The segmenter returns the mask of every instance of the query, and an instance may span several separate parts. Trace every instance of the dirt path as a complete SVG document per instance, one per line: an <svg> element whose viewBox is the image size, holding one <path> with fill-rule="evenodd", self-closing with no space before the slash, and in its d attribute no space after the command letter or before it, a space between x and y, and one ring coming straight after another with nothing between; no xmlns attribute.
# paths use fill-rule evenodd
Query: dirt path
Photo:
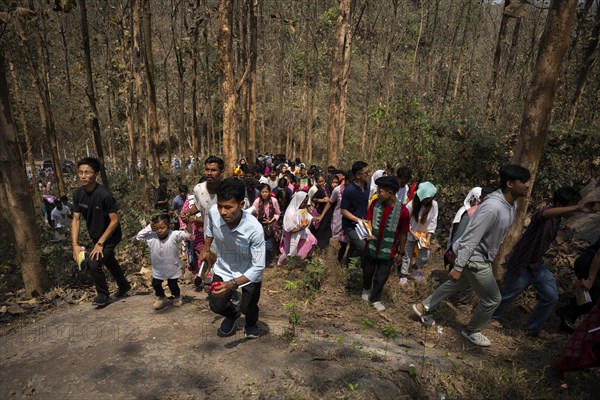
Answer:
<svg viewBox="0 0 600 400"><path fill-rule="evenodd" d="M393 371L409 371L415 357L423 357L423 351L412 353L417 343L405 338L398 343L359 332L347 332L341 327L328 329L325 317L325 329L299 328L292 344L287 333L287 316L270 296L268 289L263 292L260 328L262 336L255 340L244 339L241 328L233 337L223 338L216 336L221 319L209 310L204 295L191 291L190 286L184 286L185 304L180 308L169 307L156 313L152 308L153 295L134 295L96 311L89 302L60 310L0 339L0 398L78 399L83 398L150 399L224 398L246 396L250 398L314 398L355 396L397 399L415 391L406 378L393 378Z"/></svg>

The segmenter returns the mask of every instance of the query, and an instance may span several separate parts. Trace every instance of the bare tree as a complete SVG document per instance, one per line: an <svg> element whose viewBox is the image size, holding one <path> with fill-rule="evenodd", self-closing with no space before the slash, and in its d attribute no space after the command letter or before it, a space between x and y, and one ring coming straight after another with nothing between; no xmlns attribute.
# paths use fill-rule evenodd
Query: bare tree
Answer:
<svg viewBox="0 0 600 400"><path fill-rule="evenodd" d="M343 142L345 126L345 116L347 88L347 74L350 64L351 36L351 29L350 25L352 16L351 11L353 7L354 0L340 0L340 13L336 23L335 44L333 49L331 75L329 89L329 97L327 131L327 161L329 165L339 165L339 156L343 149Z"/></svg>
<svg viewBox="0 0 600 400"><path fill-rule="evenodd" d="M35 178L36 178L36 168L34 160L31 138L30 137L25 111L25 107L20 87L18 78L16 74L14 65L9 62L9 69L13 83L14 95L19 112L23 134L25 141L27 157L27 164L28 164L32 174L32 187L34 195L34 205L36 206L41 205L41 194Z"/></svg>
<svg viewBox="0 0 600 400"><path fill-rule="evenodd" d="M81 18L81 25L85 67L87 82L86 93L91 111L91 118L92 128L97 157L101 164L101 176L103 183L106 187L109 187L108 177L107 176L105 166L104 154L98 114L92 68L90 46L88 26L86 0L78 0Z"/></svg>
<svg viewBox="0 0 600 400"><path fill-rule="evenodd" d="M218 9L219 15L219 27L218 48L219 58L221 66L221 97L223 105L223 153L226 170L232 168L236 165L237 140L236 139L237 130L236 107L236 88L234 80L234 74L231 56L232 46L232 24L233 4L233 0L220 0Z"/></svg>
<svg viewBox="0 0 600 400"><path fill-rule="evenodd" d="M152 29L150 5L150 0L143 0L142 9L143 7L143 17L144 57L144 62L146 73L147 107L150 132L150 149L153 166L153 182L157 187L160 174L159 139L159 131L157 109L156 87L155 83L154 62L152 47Z"/></svg>
<svg viewBox="0 0 600 400"><path fill-rule="evenodd" d="M580 98L583 93L590 71L596 59L594 55L598 46L600 35L600 4L596 11L594 25L590 36L585 48L583 58L583 63L579 71L577 78L576 88L570 103L567 122L571 128L574 123Z"/></svg>
<svg viewBox="0 0 600 400"><path fill-rule="evenodd" d="M26 174L22 166L21 156L18 149L18 141L16 128L12 116L6 74L4 55L0 51L0 209L11 223L15 245L15 249L21 266L21 270L26 292L30 296L36 297L50 289L50 282L43 259L39 257L38 251L40 242L39 232L37 228L35 218L37 214L29 190L29 185Z"/></svg>
<svg viewBox="0 0 600 400"><path fill-rule="evenodd" d="M569 38L577 4L577 0L552 0L541 39L537 59L524 108L518 141L514 150L513 163L521 165L529 169L532 177L530 181L534 182L546 139L556 90L556 86L562 62L568 46ZM507 235L496 258L496 264L502 263L507 252L511 249L518 239L521 233L527 210L528 198L523 198L518 200L517 212L514 223ZM495 274L499 275L501 269L495 268ZM533 184L528 191L532 192Z"/></svg>
<svg viewBox="0 0 600 400"><path fill-rule="evenodd" d="M31 30L35 31L36 47L38 49L39 67L34 61L34 51L31 49L23 23L27 21L35 21L36 14L32 9L17 8L14 13L15 15L15 28L20 41L20 45L25 59L30 71L34 87L38 96L38 102L40 111L41 123L47 138L53 162L55 175L58 187L58 190L61 195L66 193L60 160L58 152L58 146L55 127L51 109L50 94L47 77L47 68L45 64L47 60L44 54L42 41L39 28L35 22Z"/></svg>

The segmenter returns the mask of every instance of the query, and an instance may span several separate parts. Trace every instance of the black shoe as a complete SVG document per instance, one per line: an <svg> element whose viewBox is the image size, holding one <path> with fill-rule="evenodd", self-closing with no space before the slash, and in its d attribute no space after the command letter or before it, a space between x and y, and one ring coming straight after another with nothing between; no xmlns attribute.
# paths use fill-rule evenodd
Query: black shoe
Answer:
<svg viewBox="0 0 600 400"><path fill-rule="evenodd" d="M96 306L100 308L105 306L108 304L109 296L101 293L102 294L98 294L94 300L93 299L92 305Z"/></svg>
<svg viewBox="0 0 600 400"><path fill-rule="evenodd" d="M236 322L239 317L233 318L227 318L226 316L222 322L220 327L220 331L224 336L228 336L232 334L234 331Z"/></svg>
<svg viewBox="0 0 600 400"><path fill-rule="evenodd" d="M256 325L250 326L252 327L246 326L244 327L245 333L245 337L248 338L257 338L261 335L260 334L257 323Z"/></svg>
<svg viewBox="0 0 600 400"><path fill-rule="evenodd" d="M559 327L559 332L570 334L572 334L575 332L575 328L573 324L569 321L565 319L563 319L560 324Z"/></svg>
<svg viewBox="0 0 600 400"><path fill-rule="evenodd" d="M126 286L119 286L118 290L115 296L117 298L119 298L126 297L129 291L130 289L131 291L131 285L128 283L127 282Z"/></svg>
<svg viewBox="0 0 600 400"><path fill-rule="evenodd" d="M193 289L197 292L201 292L203 290L204 284L204 283L199 275L197 275L194 279L194 284L195 288Z"/></svg>
<svg viewBox="0 0 600 400"><path fill-rule="evenodd" d="M559 331L565 333L572 334L576 331L575 330L574 322L569 319L565 314L563 308L558 308L555 312L555 313L561 320L561 322L559 326Z"/></svg>

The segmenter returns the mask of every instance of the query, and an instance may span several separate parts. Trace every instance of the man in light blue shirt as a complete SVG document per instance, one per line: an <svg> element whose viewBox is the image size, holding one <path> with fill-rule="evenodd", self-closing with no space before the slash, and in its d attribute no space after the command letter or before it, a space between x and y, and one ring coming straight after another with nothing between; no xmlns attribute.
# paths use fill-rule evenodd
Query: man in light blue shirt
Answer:
<svg viewBox="0 0 600 400"><path fill-rule="evenodd" d="M208 258L208 250L214 241L217 256L217 260L213 267L213 282L209 296L209 305L214 312L225 317L220 327L221 334L228 336L234 332L237 319L244 313L246 319L245 334L247 338L255 338L259 336L258 323L259 309L258 305L266 254L263 228L256 218L244 211L245 187L243 181L229 178L219 183L217 191L217 204L209 208L205 229L205 247L199 258L205 262ZM238 302L238 287L242 290L241 301Z"/></svg>

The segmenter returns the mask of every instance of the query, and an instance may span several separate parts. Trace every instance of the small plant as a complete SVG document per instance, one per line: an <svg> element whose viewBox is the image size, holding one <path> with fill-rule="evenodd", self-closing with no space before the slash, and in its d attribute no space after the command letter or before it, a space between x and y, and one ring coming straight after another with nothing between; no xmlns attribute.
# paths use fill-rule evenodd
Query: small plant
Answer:
<svg viewBox="0 0 600 400"><path fill-rule="evenodd" d="M414 364L410 364L409 367L408 371L409 375L413 378L416 378L417 373L416 368Z"/></svg>
<svg viewBox="0 0 600 400"><path fill-rule="evenodd" d="M358 389L360 384L358 382L356 383L348 383L348 388L350 392L354 395L357 395L358 393Z"/></svg>
<svg viewBox="0 0 600 400"><path fill-rule="evenodd" d="M309 294L319 291L326 271L325 267L321 259L317 258L312 259L307 261L305 270L306 274L303 279L304 287Z"/></svg>
<svg viewBox="0 0 600 400"><path fill-rule="evenodd" d="M395 327L388 327L384 329L383 328L382 335L388 339L394 339L397 337L398 331Z"/></svg>
<svg viewBox="0 0 600 400"><path fill-rule="evenodd" d="M343 335L339 335L337 338L337 343L341 345L343 345L344 341L344 339Z"/></svg>
<svg viewBox="0 0 600 400"><path fill-rule="evenodd" d="M299 285L299 281L295 280L284 280L284 289L290 291L298 289Z"/></svg>
<svg viewBox="0 0 600 400"><path fill-rule="evenodd" d="M377 326L377 324L373 321L368 318L369 317L364 317L361 321L361 328L363 332L368 328L376 328Z"/></svg>
<svg viewBox="0 0 600 400"><path fill-rule="evenodd" d="M286 303L283 307L285 311L289 312L288 319L290 326L288 333L289 337L290 335L291 340L295 340L296 334L296 326L299 322L300 316L297 309L297 302L291 302L290 303Z"/></svg>

